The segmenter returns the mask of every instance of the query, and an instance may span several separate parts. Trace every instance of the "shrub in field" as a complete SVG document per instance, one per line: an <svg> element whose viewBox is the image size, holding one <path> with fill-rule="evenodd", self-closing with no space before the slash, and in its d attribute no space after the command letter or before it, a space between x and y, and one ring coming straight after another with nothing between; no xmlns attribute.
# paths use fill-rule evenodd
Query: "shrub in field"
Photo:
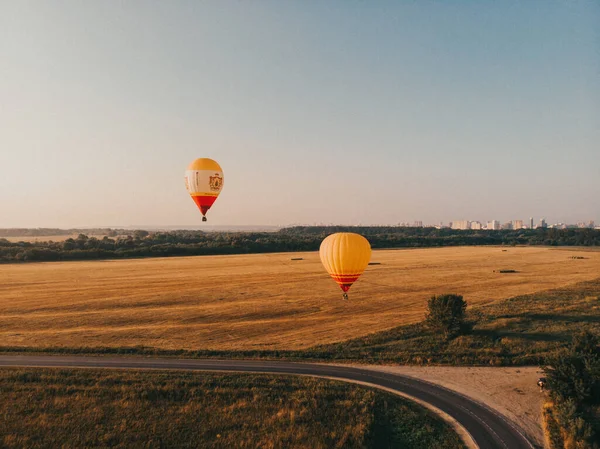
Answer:
<svg viewBox="0 0 600 449"><path fill-rule="evenodd" d="M443 294L445 295L433 296L428 300L428 312L426 316L426 322L428 327L433 330L441 333L447 338L453 337L459 335L464 328L465 324L465 313L467 304L461 295L451 294Z"/></svg>

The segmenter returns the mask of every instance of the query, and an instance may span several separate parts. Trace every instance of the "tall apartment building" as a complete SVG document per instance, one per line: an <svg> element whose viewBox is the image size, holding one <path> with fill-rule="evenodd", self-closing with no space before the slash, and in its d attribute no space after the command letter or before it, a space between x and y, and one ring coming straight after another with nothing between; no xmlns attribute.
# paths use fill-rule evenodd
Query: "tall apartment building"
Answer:
<svg viewBox="0 0 600 449"><path fill-rule="evenodd" d="M470 223L470 229L475 230L481 230L483 227L482 223L478 221L474 221Z"/></svg>
<svg viewBox="0 0 600 449"><path fill-rule="evenodd" d="M540 219L539 223L538 228L547 228L547 224L544 218L543 218L541 219Z"/></svg>
<svg viewBox="0 0 600 449"><path fill-rule="evenodd" d="M465 230L470 229L470 222L467 220L461 220L457 221L453 221L452 224L452 229Z"/></svg>
<svg viewBox="0 0 600 449"><path fill-rule="evenodd" d="M505 222L501 227L502 230L511 230L513 229L513 225L512 222Z"/></svg>
<svg viewBox="0 0 600 449"><path fill-rule="evenodd" d="M523 227L523 220L513 220L512 224L512 228L516 230L522 229Z"/></svg>
<svg viewBox="0 0 600 449"><path fill-rule="evenodd" d="M500 222L496 220L492 220L487 222L487 226L486 229L491 230L499 230L500 228Z"/></svg>
<svg viewBox="0 0 600 449"><path fill-rule="evenodd" d="M534 222L533 217L530 217L529 221L530 221L529 229L534 229Z"/></svg>

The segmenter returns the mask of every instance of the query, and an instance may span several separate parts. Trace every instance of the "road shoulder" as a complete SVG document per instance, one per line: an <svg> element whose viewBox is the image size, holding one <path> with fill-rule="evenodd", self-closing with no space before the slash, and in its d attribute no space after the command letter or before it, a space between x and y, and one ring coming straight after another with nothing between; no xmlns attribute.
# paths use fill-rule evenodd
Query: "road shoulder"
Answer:
<svg viewBox="0 0 600 449"><path fill-rule="evenodd" d="M405 366L370 365L353 365L360 368L399 374L434 383L464 395L483 404L503 415L518 426L530 440L540 447L543 447L543 433L541 425L541 410L543 399L536 384L537 380L541 375L539 367L481 367Z"/></svg>

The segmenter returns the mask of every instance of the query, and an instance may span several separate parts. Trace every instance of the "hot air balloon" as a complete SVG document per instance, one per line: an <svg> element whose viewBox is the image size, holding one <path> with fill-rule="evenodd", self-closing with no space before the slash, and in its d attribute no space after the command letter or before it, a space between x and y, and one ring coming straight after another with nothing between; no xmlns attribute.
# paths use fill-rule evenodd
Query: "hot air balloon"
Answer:
<svg viewBox="0 0 600 449"><path fill-rule="evenodd" d="M207 158L200 158L193 161L188 167L185 173L185 181L186 189L201 212L203 216L202 221L207 221L206 214L218 197L224 185L224 179L223 172L219 164L214 160Z"/></svg>
<svg viewBox="0 0 600 449"><path fill-rule="evenodd" d="M335 233L325 238L320 245L320 258L326 270L342 289L344 299L348 299L347 292L352 285L361 275L369 263L371 254L371 248L367 239L359 234L351 233Z"/></svg>

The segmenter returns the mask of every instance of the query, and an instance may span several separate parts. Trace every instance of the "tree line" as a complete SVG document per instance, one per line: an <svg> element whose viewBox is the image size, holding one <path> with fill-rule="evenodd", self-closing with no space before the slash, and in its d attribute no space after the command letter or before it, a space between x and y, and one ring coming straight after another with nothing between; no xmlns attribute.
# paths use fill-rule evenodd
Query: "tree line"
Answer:
<svg viewBox="0 0 600 449"><path fill-rule="evenodd" d="M49 228L2 228L0 231L0 238L5 237L39 237L62 236L76 235L80 233L98 235L107 235L111 237L115 237L119 235L126 235L132 232L124 229L101 228L71 229Z"/></svg>
<svg viewBox="0 0 600 449"><path fill-rule="evenodd" d="M431 228L314 226L285 228L275 232L212 232L190 231L151 232L139 230L123 236L109 230L104 238L90 237L82 233L76 238L70 238L60 242L48 241L12 242L0 237L0 263L126 258L241 254L279 252L314 251L318 249L322 240L328 235L335 232L354 232L364 235L375 249L388 248L414 248L480 245L499 245L600 246L600 230L588 229L546 229L491 231L481 230L459 230Z"/></svg>
<svg viewBox="0 0 600 449"><path fill-rule="evenodd" d="M547 360L547 365L544 370L548 378L550 390L550 398L553 404L552 420L556 422L558 430L553 432L550 428L550 447L555 448L588 448L592 449L600 447L600 384L600 340L598 336L589 332L584 332L574 336L570 347L564 350Z"/></svg>

